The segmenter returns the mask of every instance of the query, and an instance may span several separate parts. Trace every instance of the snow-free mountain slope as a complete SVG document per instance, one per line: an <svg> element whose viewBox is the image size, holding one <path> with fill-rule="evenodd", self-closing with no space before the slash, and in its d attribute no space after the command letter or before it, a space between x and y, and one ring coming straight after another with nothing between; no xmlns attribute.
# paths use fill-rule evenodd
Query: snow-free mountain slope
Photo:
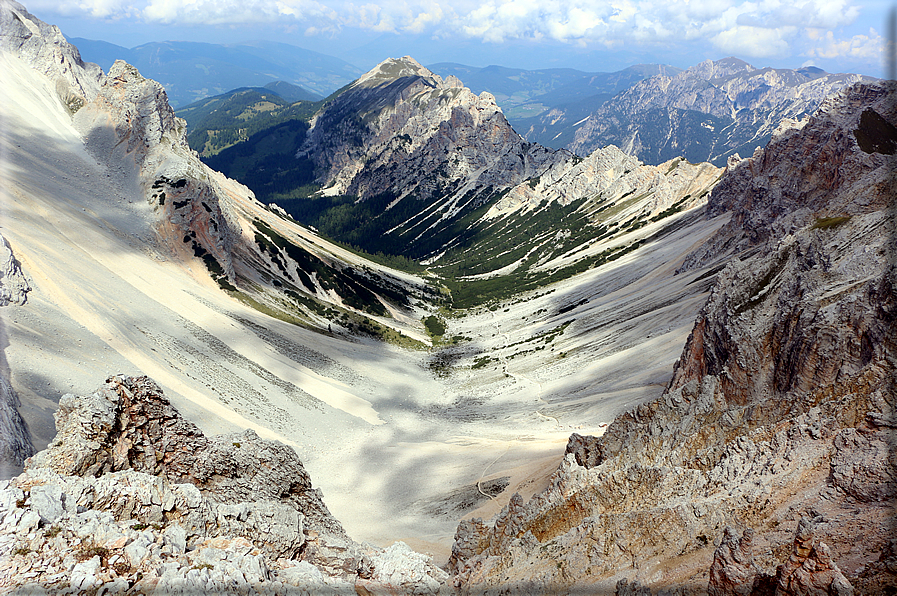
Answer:
<svg viewBox="0 0 897 596"><path fill-rule="evenodd" d="M722 223L698 221L692 208L630 231L626 246L671 224L665 240L629 250L612 264L531 293L525 300L463 319L447 319L446 342L458 336L448 351L405 350L350 330L378 325L429 342L422 325L430 283L412 275L383 268L321 238L254 200L246 188L207 169L183 143L183 123L172 116L159 87L122 62L103 76L73 118L58 96L55 70L48 78L4 45L4 73L14 84L3 87L3 150L7 177L2 196L4 234L32 289L24 305L3 307L3 326L9 342L3 352L35 447L42 448L54 437L52 416L62 393L90 394L112 371L153 377L180 411L209 434L247 429L295 447L327 504L352 537L387 545L399 538L446 561L457 519L476 508L494 503L477 489L490 482L493 497L501 490L535 491L544 486L573 426L594 434L620 410L659 394L707 287L682 276L669 283L679 260ZM530 371L545 366L565 373L539 391ZM344 291L351 279L383 294L355 307L361 290ZM646 358L622 357L615 339L622 310L628 353ZM389 298L388 289L396 286L412 305L404 306ZM675 305L662 298L673 288L680 299ZM30 21L23 8L5 2ZM366 311L379 304L387 314ZM59 64L55 53L43 64Z"/></svg>
<svg viewBox="0 0 897 596"><path fill-rule="evenodd" d="M618 580L635 580L656 589L706 589L715 537L733 535L725 526L748 528L743 545L754 573L710 578L711 593L758 593L756 581L773 582L777 594L802 594L810 573L833 570L816 578L823 593L853 593L847 581L870 587L868 593L880 593L897 578L879 569L863 577L864 566L890 552L897 485L893 470L897 301L894 286L894 152L889 133L897 118L894 101L897 83L852 86L826 101L802 127L784 129L751 159L733 162L712 195L708 217L731 212L731 219L689 259L690 267L726 263L696 321L664 395L618 417L601 437L572 436L566 457L545 491L527 501L515 496L493 521L470 520L460 524L450 566L457 586L472 592L518 590L534 585L625 592ZM871 121L888 123L878 128L879 143L869 142ZM802 545L785 565L775 569L792 544Z"/></svg>
<svg viewBox="0 0 897 596"><path fill-rule="evenodd" d="M649 163L658 163L680 155L691 161L708 161L722 166L729 156L739 152L749 156L755 147L765 145L780 122L787 118L798 120L814 111L824 99L842 88L859 81L871 82L873 78L851 74L831 74L812 69L791 70L754 67L733 57L715 61L706 61L674 75L659 75L640 81L593 112L576 130L575 139L567 148L583 156L598 146L611 143Z"/></svg>

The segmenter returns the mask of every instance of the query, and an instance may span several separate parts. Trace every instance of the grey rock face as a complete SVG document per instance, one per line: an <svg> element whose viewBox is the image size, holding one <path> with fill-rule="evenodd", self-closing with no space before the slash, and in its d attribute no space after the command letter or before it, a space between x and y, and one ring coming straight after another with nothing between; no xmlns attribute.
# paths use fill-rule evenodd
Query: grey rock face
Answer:
<svg viewBox="0 0 897 596"><path fill-rule="evenodd" d="M32 290L28 281L12 251L8 241L0 234L0 306L21 305L27 301L27 293Z"/></svg>
<svg viewBox="0 0 897 596"><path fill-rule="evenodd" d="M303 529L314 532L323 550L349 550L352 545L339 523L329 514L294 451L288 447L261 439L252 431L209 439L196 426L182 418L164 396L160 388L148 378L112 377L103 388L89 396L64 395L56 414L57 436L47 449L30 459L29 468L48 468L61 475L99 477L98 491L107 479L117 484L125 483L124 478L109 476L111 472L135 471L165 479L170 484L190 484L197 487L209 502L217 506L215 519L198 522L208 525L215 523L223 534L245 537L267 547L279 556L295 557L306 543ZM109 502L100 508L115 511L118 518L136 517L151 524L165 518L166 504L177 501L176 495L166 496L166 484L157 479L149 492L158 495L147 502L129 502L130 511L121 510L120 489L112 486L101 492L109 495Z"/></svg>
<svg viewBox="0 0 897 596"><path fill-rule="evenodd" d="M18 410L20 403L16 393L6 377L0 374L0 478L7 478L19 472L26 458L34 453L28 429ZM0 234L0 307L25 304L30 287L28 280L23 272L6 239Z"/></svg>
<svg viewBox="0 0 897 596"><path fill-rule="evenodd" d="M1 0L0 5L0 50L18 55L40 72L56 82L56 90L59 100L66 106L70 113L74 113L96 96L104 79L103 70L96 64L83 62L78 49L68 43L58 27L49 25L36 18L27 11L23 5L13 0Z"/></svg>
<svg viewBox="0 0 897 596"><path fill-rule="evenodd" d="M208 439L193 425L183 420L151 379L112 376L100 390L89 396L65 396L57 416L58 436L49 448L30 459L25 473L0 485L0 589L43 590L54 594L66 589L119 593L130 588L137 593L175 593L354 594L363 589L372 592L437 593L446 576L425 557L400 544L384 551L352 542L328 512L294 451L286 446L260 439L253 431ZM34 573L19 573L29 567Z"/></svg>
<svg viewBox="0 0 897 596"><path fill-rule="evenodd" d="M184 243L171 240L188 237L187 246L195 256L213 259L218 265L209 266L210 271L220 279L233 279L233 254L240 235L239 223L227 200L223 200L225 191L216 180L216 175L202 163L186 142L186 123L176 116L161 85L140 75L136 68L122 61L115 61L98 92L96 99L85 106L73 118L74 127L84 136L87 147L99 161L138 187L148 202L155 206L158 214L156 229L158 235L168 243L171 250L183 250Z"/></svg>
<svg viewBox="0 0 897 596"><path fill-rule="evenodd" d="M162 86L141 76L133 66L117 60L106 76L97 64L82 62L77 49L67 42L58 28L47 24L28 13L23 6L12 0L1 0L0 5L0 48L20 58L47 77L56 86L57 94L73 117L73 125L83 135L88 150L126 185L134 185L148 201L157 206L158 218L156 225L158 234L175 251L184 251L183 243L168 242L189 235L188 254L213 258L217 265L209 267L219 279L234 279L232 259L240 228L226 201L220 200L225 191L215 177L221 178L205 166L187 144L185 122L175 116Z"/></svg>
<svg viewBox="0 0 897 596"><path fill-rule="evenodd" d="M680 155L692 161L708 161L720 165L735 152L752 152L755 147L765 145L781 121L787 118L798 119L815 111L825 98L854 83L874 80L860 75L830 74L806 70L758 69L740 60L729 58L717 61L706 61L672 76L660 75L641 81L597 109L577 131L569 149L584 156L600 146L611 142L648 163L659 163Z"/></svg>
<svg viewBox="0 0 897 596"><path fill-rule="evenodd" d="M727 527L722 541L715 552L708 587L708 596L809 596L819 594L850 596L854 593L853 587L834 562L829 547L815 537L816 520L804 516L799 522L789 558L772 574L763 573L753 560L752 545L753 531L746 529L739 539L732 529Z"/></svg>
<svg viewBox="0 0 897 596"><path fill-rule="evenodd" d="M390 58L359 79L316 116L301 152L312 155L323 182L332 194L350 194L365 198L389 191L402 198L412 193L425 200L435 196L451 195L459 199L467 192L488 187L505 188L538 174L552 163L569 160L571 156L526 143L510 126L490 94L474 95L453 76L444 80L408 57L396 60Z"/></svg>
<svg viewBox="0 0 897 596"><path fill-rule="evenodd" d="M7 478L21 471L25 459L32 455L34 451L29 431L17 408L20 402L18 397L11 385L4 376L0 374L0 479Z"/></svg>
<svg viewBox="0 0 897 596"><path fill-rule="evenodd" d="M708 589L708 596L732 596L753 594L756 590L756 585L761 573L752 556L753 531L747 528L740 538L731 527L726 527L722 540L715 552L713 562L710 569L710 577Z"/></svg>
<svg viewBox="0 0 897 596"><path fill-rule="evenodd" d="M889 140L896 134L892 130L897 119L893 98L896 88L891 81L849 87L825 101L816 113L801 124L782 127L766 148L755 152L751 158L730 161L725 174L708 199L708 218L731 212L731 221L711 240L686 258L681 270L702 266L740 252L753 249L773 238L782 238L807 224L836 225L840 221L831 219L885 209L893 195L891 169L893 150L864 150L860 142L877 129Z"/></svg>
<svg viewBox="0 0 897 596"><path fill-rule="evenodd" d="M865 112L873 111L889 123L895 116L884 107L894 95L893 83L854 87L827 103L803 127L784 131L766 150L736 164L713 191L710 206L717 214L732 210L732 222L697 253L703 266L723 262L736 246L752 247L720 272L708 302L701 311L665 395L617 418L600 438L571 436L567 456L545 490L524 504L512 502L493 522L467 522L459 526L450 572L461 591L500 590L512 581L539 581L547 585L595 584L609 590L622 576L655 589L702 587L695 560L711 568L711 539L736 522L755 528L754 541L785 546L791 539L775 528L798 510L825 510L827 522L818 524L815 536L826 544L788 568L780 578L781 589L805 594L824 589L805 572L825 569L826 590L847 590L831 571L840 561L876 558L893 531L887 514L895 505L893 418L895 399L892 371L897 360L895 279L888 258L895 221L887 206L893 195L894 155L862 149ZM751 576L753 568L744 556L746 541L729 534L720 579ZM773 558L766 553L758 565L767 570Z"/></svg>

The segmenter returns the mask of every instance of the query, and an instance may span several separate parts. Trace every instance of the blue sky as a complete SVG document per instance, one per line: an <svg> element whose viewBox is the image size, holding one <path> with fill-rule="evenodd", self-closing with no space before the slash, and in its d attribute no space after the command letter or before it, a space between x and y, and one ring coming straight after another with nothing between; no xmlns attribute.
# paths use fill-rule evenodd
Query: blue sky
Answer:
<svg viewBox="0 0 897 596"><path fill-rule="evenodd" d="M366 69L387 57L409 54L425 64L449 60L477 66L493 64L525 68L569 67L592 71L613 71L635 63L662 63L686 67L706 59L734 55L757 66L796 67L813 64L831 72L853 72L884 77L885 18L895 3L883 1L823 0L696 0L660 3L653 0L427 0L122 0L33 0L24 4L37 17L59 26L67 36L100 39L130 48L150 41L183 40L230 43L262 39L279 41L337 56Z"/></svg>

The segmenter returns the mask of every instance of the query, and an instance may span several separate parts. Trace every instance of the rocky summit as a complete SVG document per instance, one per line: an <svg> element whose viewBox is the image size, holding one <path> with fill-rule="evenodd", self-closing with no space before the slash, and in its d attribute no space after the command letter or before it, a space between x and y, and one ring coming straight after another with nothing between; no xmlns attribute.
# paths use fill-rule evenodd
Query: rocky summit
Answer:
<svg viewBox="0 0 897 596"><path fill-rule="evenodd" d="M653 166L632 155L637 144L596 147L583 156L530 144L511 129L491 95L473 95L457 78L440 78L410 58L389 59L320 105L309 124L295 127L283 172L295 166L314 178L299 207L369 231L384 247L398 237L409 250L367 256L329 239L200 161L160 86L120 60L105 73L84 61L60 33L11 0L0 0L0 60L10 84L0 86L0 153L6 156L0 258L0 592L19 594L555 594L812 596L897 593L895 417L895 169L897 165L897 83L769 70L729 58L639 82L618 97L685 119L690 105L734 126L719 167L674 155ZM644 111L632 109L626 122L643 122Z"/></svg>
<svg viewBox="0 0 897 596"><path fill-rule="evenodd" d="M54 443L28 460L25 473L1 485L0 510L1 523L0 587L21 586L16 593L187 593L353 594L358 593L436 593L447 574L400 542L386 550L353 542L327 509L292 448L260 438L252 431L209 438L179 415L153 380L116 375L90 396L63 395L56 417L58 433Z"/></svg>
<svg viewBox="0 0 897 596"><path fill-rule="evenodd" d="M739 152L748 153L769 141L779 123L786 118L799 119L814 112L823 101L841 89L857 82L872 82L873 78L850 74L830 74L816 68L790 69L757 68L741 60L732 57L714 61L708 60L679 73L657 75L638 82L594 110L583 123L576 128L574 139L567 147L578 154L585 154L604 144L611 143L649 163L657 163L681 155L692 161L708 161L722 166L729 156Z"/></svg>

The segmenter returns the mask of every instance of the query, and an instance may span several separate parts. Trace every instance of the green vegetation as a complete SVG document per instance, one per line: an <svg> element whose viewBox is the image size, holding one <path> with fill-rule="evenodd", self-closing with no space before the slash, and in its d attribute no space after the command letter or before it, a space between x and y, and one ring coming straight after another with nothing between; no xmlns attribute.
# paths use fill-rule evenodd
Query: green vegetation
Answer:
<svg viewBox="0 0 897 596"><path fill-rule="evenodd" d="M616 260L642 244L636 241L593 254L595 243L636 230L682 211L688 196L654 216L635 210L648 195L634 190L612 202L599 196L581 199L567 205L545 201L533 209L487 220L483 217L509 190L490 186L473 189L459 197L460 182L450 180L446 169L422 168L420 191L402 195L402 188L371 196L320 196L313 158L295 156L305 141L310 116L327 104L331 108L319 112L318 123L322 128L355 131L347 143L362 146L366 120L375 116L416 77L401 77L383 94L354 93L335 102L347 87L320 102L279 103L257 90L246 90L202 107L207 114L191 130L191 136L204 129L204 161L249 186L263 203L276 203L294 221L312 227L323 237L378 264L427 276L432 290L416 297L416 303L466 309L508 299ZM258 219L253 240L280 273L275 284L283 287L284 311L299 313L296 324L309 324L301 312L335 321L335 312L313 296L322 290L335 293L348 308L371 315L390 317L390 307L412 308L406 287L365 268L334 265L290 241ZM364 317L346 322L347 328L381 338L394 332ZM440 343L446 331L444 320L432 315L423 319L429 336ZM710 122L707 116L682 112L682 122L702 135ZM221 266L210 255L202 257L213 276L222 283ZM397 135L391 142L400 148L413 142L409 135ZM670 162L668 174L684 163L679 156ZM532 189L539 185L539 176L526 181ZM621 213L635 214L619 224ZM193 119L201 116L194 107ZM258 304L259 309L277 310Z"/></svg>
<svg viewBox="0 0 897 596"><path fill-rule="evenodd" d="M830 229L838 226L850 220L851 216L837 216L833 217L817 218L811 228L812 229Z"/></svg>
<svg viewBox="0 0 897 596"><path fill-rule="evenodd" d="M443 336L446 330L446 325L444 321L435 315L431 315L423 319L423 322L428 333L434 340Z"/></svg>
<svg viewBox="0 0 897 596"><path fill-rule="evenodd" d="M292 121L308 122L324 102L301 101L290 103L272 91L261 88L243 88L221 95L201 100L177 110L176 114L187 121L188 129L187 142L204 157L210 157L233 145L245 141L258 132Z"/></svg>

